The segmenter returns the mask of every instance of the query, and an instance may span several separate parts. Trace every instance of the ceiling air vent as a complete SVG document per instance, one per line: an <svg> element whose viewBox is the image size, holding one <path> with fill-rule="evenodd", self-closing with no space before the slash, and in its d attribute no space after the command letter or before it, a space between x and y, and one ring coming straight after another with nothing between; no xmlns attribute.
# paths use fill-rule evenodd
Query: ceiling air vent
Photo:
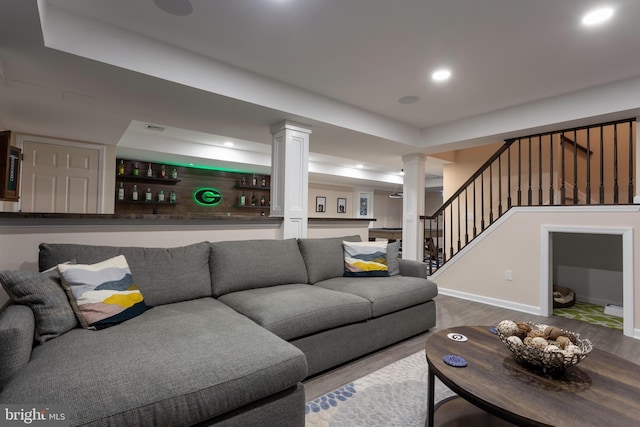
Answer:
<svg viewBox="0 0 640 427"><path fill-rule="evenodd" d="M166 129L163 127L155 125L147 124L146 127L149 130L160 132L162 132Z"/></svg>

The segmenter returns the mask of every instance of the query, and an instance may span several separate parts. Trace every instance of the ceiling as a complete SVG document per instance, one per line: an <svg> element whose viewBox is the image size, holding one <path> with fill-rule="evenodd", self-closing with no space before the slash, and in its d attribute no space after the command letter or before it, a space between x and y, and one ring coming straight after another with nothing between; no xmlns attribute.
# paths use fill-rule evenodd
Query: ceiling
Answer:
<svg viewBox="0 0 640 427"><path fill-rule="evenodd" d="M183 156L191 161L250 170L269 167L270 125L285 119L311 126L310 169L316 181L373 183L391 188L401 182L402 155L434 153L501 139L510 135L619 114L640 114L640 58L636 53L640 36L640 2L633 0L609 0L615 11L611 24L586 29L579 23L583 14L602 2L587 0L258 0L3 0L0 4L0 127L17 131L115 145L120 155ZM441 83L431 81L430 74L442 66L452 70L452 79ZM440 176L444 162L429 156L425 166L429 175ZM158 5L193 8L190 15L180 16L162 11ZM585 98L601 99L604 92L613 99L604 106L587 105ZM399 103L406 96L419 97L414 104ZM145 128L148 123L164 128L163 133ZM236 143L232 150L221 146L226 140Z"/></svg>

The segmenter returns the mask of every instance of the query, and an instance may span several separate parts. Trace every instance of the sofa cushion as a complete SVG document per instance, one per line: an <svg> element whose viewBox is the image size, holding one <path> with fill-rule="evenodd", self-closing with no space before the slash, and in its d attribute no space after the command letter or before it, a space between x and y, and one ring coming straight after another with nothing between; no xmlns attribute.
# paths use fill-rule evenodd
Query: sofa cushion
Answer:
<svg viewBox="0 0 640 427"><path fill-rule="evenodd" d="M369 301L356 295L334 291L306 284L292 284L249 290L226 294L218 299L253 320L258 324L284 339L289 340L333 328L366 320L371 317L371 305Z"/></svg>
<svg viewBox="0 0 640 427"><path fill-rule="evenodd" d="M43 343L64 333L76 327L78 322L71 306L61 285L58 271L54 270L42 273L13 270L0 271L0 282L13 302L30 307L35 318L35 342Z"/></svg>
<svg viewBox="0 0 640 427"><path fill-rule="evenodd" d="M40 245L39 260L40 270L44 270L69 259L76 259L79 264L91 264L103 261L118 255L124 255L140 289L144 296L146 305L153 306L211 296L211 283L209 267L209 243L203 242L182 247L166 248L119 247L70 244L54 244L44 243Z"/></svg>
<svg viewBox="0 0 640 427"><path fill-rule="evenodd" d="M217 297L231 292L275 285L307 282L307 271L295 239L287 239L285 240L264 240L230 241L211 243L212 250L210 263L213 295Z"/></svg>
<svg viewBox="0 0 640 427"><path fill-rule="evenodd" d="M313 284L321 280L343 276L344 272L344 259L342 241L349 241L358 242L362 240L359 235L349 236L334 238L299 239L298 244L307 269L309 283Z"/></svg>
<svg viewBox="0 0 640 427"><path fill-rule="evenodd" d="M399 275L406 276L418 277L428 279L428 267L426 263L420 261L398 258Z"/></svg>
<svg viewBox="0 0 640 427"><path fill-rule="evenodd" d="M398 241L388 243L387 248L387 263L390 276L400 275L399 263L398 259L400 250L400 246L401 242Z"/></svg>
<svg viewBox="0 0 640 427"><path fill-rule="evenodd" d="M306 375L306 359L301 351L213 298L204 298L156 307L125 323L96 332L77 328L34 349L28 368L16 375L0 393L0 403L46 402L50 404L62 404L69 407L70 425L153 426L193 425L296 386Z"/></svg>
<svg viewBox="0 0 640 427"><path fill-rule="evenodd" d="M351 277L388 277L389 273L387 263L387 241L361 242L353 242L343 241L344 255L344 263L345 267L344 276Z"/></svg>
<svg viewBox="0 0 640 427"><path fill-rule="evenodd" d="M337 291L349 293L369 300L372 305L372 316L377 317L423 303L433 299L437 294L437 287L435 283L422 278L402 276L393 276L390 277L354 278L346 277L330 279L315 284L314 286Z"/></svg>
<svg viewBox="0 0 640 427"><path fill-rule="evenodd" d="M105 261L91 265L79 264L75 265L61 264L58 267L63 286L68 296L75 313L82 326L87 329L103 329L128 320L143 313L146 309L143 296L135 283L125 257L120 255Z"/></svg>
<svg viewBox="0 0 640 427"><path fill-rule="evenodd" d="M29 362L30 357L33 344L33 337L35 326L35 321L33 312L29 307L21 305L8 305L0 315L0 391L13 376Z"/></svg>

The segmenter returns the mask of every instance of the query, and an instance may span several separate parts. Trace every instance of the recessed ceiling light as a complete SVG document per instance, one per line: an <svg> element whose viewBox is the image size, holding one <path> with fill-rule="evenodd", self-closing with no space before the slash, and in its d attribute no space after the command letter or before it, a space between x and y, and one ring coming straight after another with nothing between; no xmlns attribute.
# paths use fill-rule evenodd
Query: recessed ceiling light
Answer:
<svg viewBox="0 0 640 427"><path fill-rule="evenodd" d="M398 102L401 104L412 104L416 103L421 99L417 96L404 96L400 98L399 98Z"/></svg>
<svg viewBox="0 0 640 427"><path fill-rule="evenodd" d="M592 26L597 25L603 23L608 20L613 16L614 12L612 8L606 7L608 8L604 8L596 9L590 12L583 16L582 20L582 24L586 26Z"/></svg>
<svg viewBox="0 0 640 427"><path fill-rule="evenodd" d="M434 81L444 81L448 80L451 76L451 71L447 69L439 69L441 70L436 70L431 76Z"/></svg>
<svg viewBox="0 0 640 427"><path fill-rule="evenodd" d="M230 141L226 141L225 140L224 145L228 147L233 147L234 145L234 143Z"/></svg>
<svg viewBox="0 0 640 427"><path fill-rule="evenodd" d="M357 163L356 168L361 169L364 167L363 164L358 164Z"/></svg>

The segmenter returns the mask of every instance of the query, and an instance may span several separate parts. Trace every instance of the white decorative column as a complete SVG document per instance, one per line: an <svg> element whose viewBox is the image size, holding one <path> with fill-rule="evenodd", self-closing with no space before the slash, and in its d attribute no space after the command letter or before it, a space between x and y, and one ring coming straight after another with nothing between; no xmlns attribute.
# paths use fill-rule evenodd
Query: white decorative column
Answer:
<svg viewBox="0 0 640 427"><path fill-rule="evenodd" d="M423 261L424 241L424 229L423 222L420 218L425 212L425 164L426 156L421 154L412 154L403 156L404 179L403 190L403 231L402 235L403 242L402 257L407 259Z"/></svg>
<svg viewBox="0 0 640 427"><path fill-rule="evenodd" d="M640 117L637 117L635 124L635 146L634 150L635 156L635 178L634 176L635 192L633 202L635 204L640 204L640 149Z"/></svg>
<svg viewBox="0 0 640 427"><path fill-rule="evenodd" d="M308 220L308 162L310 127L305 126L287 121L282 121L271 126L272 144L271 204L270 211L271 217L279 217L283 218L280 237L284 239L291 238L307 238Z"/></svg>

